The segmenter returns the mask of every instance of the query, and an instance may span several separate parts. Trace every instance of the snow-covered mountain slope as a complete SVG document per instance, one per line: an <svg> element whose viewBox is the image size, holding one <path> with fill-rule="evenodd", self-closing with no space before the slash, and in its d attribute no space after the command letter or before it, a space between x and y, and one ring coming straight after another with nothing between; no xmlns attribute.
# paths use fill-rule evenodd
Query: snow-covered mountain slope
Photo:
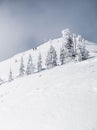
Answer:
<svg viewBox="0 0 97 130"><path fill-rule="evenodd" d="M10 68L11 68L13 73L14 77L17 77L18 73L19 75L19 70L21 57L22 55L24 59L25 67L26 67L28 60L29 54L31 54L32 55L33 63L35 67L36 68L39 52L41 53L42 59L42 63L44 69L45 67L45 60L47 55L48 49L49 51L50 44L52 44L56 50L57 51L58 59L58 63L59 61L60 49L62 46L62 42L63 44L62 40L64 39L60 38L58 39L54 39L56 40L49 41L43 44L38 47L37 46L37 50L33 50L33 49L30 50L16 55L11 58L0 63L0 76L3 80L7 81L5 80L8 80L8 77ZM92 57L97 56L97 44L89 42L86 42L86 47L90 53L90 57Z"/></svg>
<svg viewBox="0 0 97 130"><path fill-rule="evenodd" d="M39 53L40 51L42 58L43 69L45 66L45 60L47 55L48 49L49 51L50 44L52 44L56 50L59 58L59 54L60 48L62 45L62 38L59 39L52 40L52 42L49 41L43 44L38 47L37 46L37 50L34 50L32 49L28 51L18 54L7 60L2 62L1 64L0 62L0 74L1 78L5 79L6 81L8 78L8 77L10 66L12 70L15 77L18 75L19 71L21 56L23 56L25 64L25 67L28 61L29 54L33 55L32 56L34 66L36 67Z"/></svg>
<svg viewBox="0 0 97 130"><path fill-rule="evenodd" d="M10 83L3 84L0 88L0 130L33 130L31 129L38 130L65 130L63 129L70 130L88 130L97 129L97 59L96 59L89 61L85 61L81 63L76 63L78 64L73 63L59 67L53 68L55 69L48 70L29 76L23 78L17 79Z"/></svg>
<svg viewBox="0 0 97 130"><path fill-rule="evenodd" d="M15 79L13 82L7 83L0 86L0 130L96 130L97 128L97 45L92 43L87 42L87 48L90 52L90 57L88 60L77 63L72 62L62 66L58 66L52 69L33 74L30 76L25 76L22 78ZM12 68L14 75L17 75L18 70L21 56L22 54L24 56L25 64L26 64L29 53L31 53L33 57L34 64L36 64L39 51L40 51L42 56L43 62L43 66L45 66L44 62L49 45L49 42L48 42L38 47L36 51L31 50L17 55L1 63L0 64L0 74L3 75L3 78L7 79L10 66ZM59 51L62 44L62 39L57 39L52 41L52 43L59 55Z"/></svg>

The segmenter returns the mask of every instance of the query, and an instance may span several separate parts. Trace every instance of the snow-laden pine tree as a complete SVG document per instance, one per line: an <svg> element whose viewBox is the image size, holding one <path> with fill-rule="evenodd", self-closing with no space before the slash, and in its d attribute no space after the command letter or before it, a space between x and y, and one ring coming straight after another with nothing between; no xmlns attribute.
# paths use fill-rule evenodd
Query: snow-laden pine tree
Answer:
<svg viewBox="0 0 97 130"><path fill-rule="evenodd" d="M80 49L79 48L76 52L76 57L75 58L77 62L81 62L82 60L82 54Z"/></svg>
<svg viewBox="0 0 97 130"><path fill-rule="evenodd" d="M85 47L85 43L81 41L83 40L83 39L81 35L78 35L76 38L76 49L83 49Z"/></svg>
<svg viewBox="0 0 97 130"><path fill-rule="evenodd" d="M1 86L4 82L0 77L0 84Z"/></svg>
<svg viewBox="0 0 97 130"><path fill-rule="evenodd" d="M89 52L86 48L85 44L85 40L83 38L82 40L83 47L82 54L82 59L85 60L88 58L89 54Z"/></svg>
<svg viewBox="0 0 97 130"><path fill-rule="evenodd" d="M37 69L39 73L42 69L42 60L40 51L38 56Z"/></svg>
<svg viewBox="0 0 97 130"><path fill-rule="evenodd" d="M25 69L24 65L23 56L21 56L20 66L19 73L19 77L23 77L25 73L25 71L24 67Z"/></svg>
<svg viewBox="0 0 97 130"><path fill-rule="evenodd" d="M84 60L88 58L89 53L86 49L85 44L85 40L81 37L83 36L78 35L76 39L77 43L76 41L76 57L79 57L77 56L81 57L80 56L80 54L82 58L79 58L80 59Z"/></svg>
<svg viewBox="0 0 97 130"><path fill-rule="evenodd" d="M74 57L76 54L76 34L73 34L72 40L73 39L74 51Z"/></svg>
<svg viewBox="0 0 97 130"><path fill-rule="evenodd" d="M63 38L63 42L66 52L67 61L72 59L74 55L74 46L72 37L71 33L69 29L66 29L62 31Z"/></svg>
<svg viewBox="0 0 97 130"><path fill-rule="evenodd" d="M11 82L13 80L13 76L11 68L10 68L8 81Z"/></svg>
<svg viewBox="0 0 97 130"><path fill-rule="evenodd" d="M46 59L46 63L47 69L54 68L52 67L57 66L57 56L56 51L52 45L50 45L49 51L48 51Z"/></svg>
<svg viewBox="0 0 97 130"><path fill-rule="evenodd" d="M60 49L60 62L62 66L65 62L66 56L66 52L64 47L63 45Z"/></svg>
<svg viewBox="0 0 97 130"><path fill-rule="evenodd" d="M31 75L34 71L34 65L33 67L32 57L30 53L29 56L29 57L27 65L26 73L27 75Z"/></svg>

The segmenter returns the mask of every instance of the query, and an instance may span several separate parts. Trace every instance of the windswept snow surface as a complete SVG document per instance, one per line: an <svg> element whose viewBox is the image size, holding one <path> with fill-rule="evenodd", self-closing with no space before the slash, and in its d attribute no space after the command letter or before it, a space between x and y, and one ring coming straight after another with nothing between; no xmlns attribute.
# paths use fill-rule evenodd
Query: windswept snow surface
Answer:
<svg viewBox="0 0 97 130"><path fill-rule="evenodd" d="M25 76L22 78L15 79L14 81L9 83L7 82L0 86L0 130L96 130L97 128L97 45L88 42L87 47L90 52L90 57L88 60L77 63L72 62L62 66L58 66L52 69L43 71L38 73L36 73L30 76ZM8 73L10 64L15 74L17 75L19 65L19 61L22 54L25 58L25 63L29 53L33 54L33 59L34 65L37 60L37 55L40 50L42 55L43 60L43 64L45 67L44 63L46 54L49 44L45 43L39 47L37 51L30 50L30 51L17 55L12 58L5 61L0 64L0 73L6 80ZM62 39L54 40L52 44L55 46L58 53L62 44L60 42ZM16 58L18 62L14 62Z"/></svg>

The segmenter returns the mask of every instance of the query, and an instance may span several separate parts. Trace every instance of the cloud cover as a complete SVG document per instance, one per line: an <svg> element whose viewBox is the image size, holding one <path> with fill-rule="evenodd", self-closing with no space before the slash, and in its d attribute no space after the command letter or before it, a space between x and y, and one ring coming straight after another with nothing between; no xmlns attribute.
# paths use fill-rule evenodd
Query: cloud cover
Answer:
<svg viewBox="0 0 97 130"><path fill-rule="evenodd" d="M72 32L79 34L81 34L85 39L97 42L97 1L95 0L45 0L0 0L0 61L12 56L17 53L24 51L38 45L47 40L51 38L56 38L61 36L61 30L65 28L70 28Z"/></svg>

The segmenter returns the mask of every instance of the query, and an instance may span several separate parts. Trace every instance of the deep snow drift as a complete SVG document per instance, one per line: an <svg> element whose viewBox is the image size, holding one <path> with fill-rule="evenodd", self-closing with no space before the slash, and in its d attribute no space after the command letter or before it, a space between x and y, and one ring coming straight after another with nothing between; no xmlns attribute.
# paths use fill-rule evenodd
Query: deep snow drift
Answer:
<svg viewBox="0 0 97 130"><path fill-rule="evenodd" d="M88 60L77 63L72 62L62 66L58 66L52 69L43 71L38 73L36 73L30 76L25 76L22 78L15 79L13 82L8 83L8 82L0 86L0 130L96 130L97 128L97 45L92 43L87 42L87 48L90 52L90 57ZM43 66L45 61L45 57L49 44L50 43L46 43L38 47L36 51L31 50L20 54L13 57L1 63L0 64L0 73L5 80L8 78L9 69L11 65L15 77L18 72L19 64L21 55L25 56L25 63L29 53L33 55L34 65L37 61L37 56L40 50L42 56L43 62ZM56 48L57 52L59 52L61 44L61 39L57 39L52 41L53 46Z"/></svg>

